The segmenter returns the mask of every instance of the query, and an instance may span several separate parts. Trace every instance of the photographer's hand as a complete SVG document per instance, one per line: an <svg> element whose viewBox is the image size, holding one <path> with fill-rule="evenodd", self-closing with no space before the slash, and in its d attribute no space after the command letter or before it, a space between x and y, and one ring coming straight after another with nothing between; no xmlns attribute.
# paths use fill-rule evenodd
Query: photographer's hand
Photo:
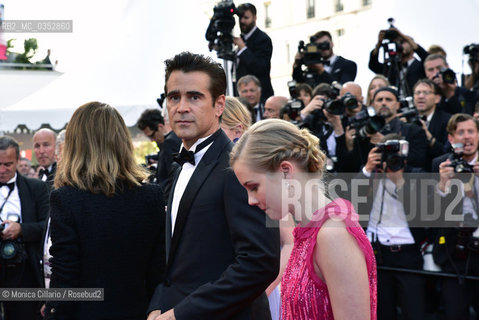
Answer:
<svg viewBox="0 0 479 320"><path fill-rule="evenodd" d="M347 126L346 129L345 133L346 147L349 152L353 150L354 146L354 140L356 137L356 129L352 128L349 127L351 126Z"/></svg>
<svg viewBox="0 0 479 320"><path fill-rule="evenodd" d="M304 117L308 115L315 110L320 109L321 109L324 103L324 99L327 98L321 95L316 95L306 107L301 110L301 116Z"/></svg>
<svg viewBox="0 0 479 320"><path fill-rule="evenodd" d="M14 222L9 220L5 220L2 224L8 224L8 226L3 230L2 234L2 238L6 240L14 240L18 238L21 234L21 226L18 222Z"/></svg>
<svg viewBox="0 0 479 320"><path fill-rule="evenodd" d="M343 133L344 135L344 129L342 125L340 116L329 113L327 110L323 110L323 112L329 123L333 126L334 132L336 136L341 136Z"/></svg>
<svg viewBox="0 0 479 320"><path fill-rule="evenodd" d="M378 132L377 133L370 135L368 134L369 139L372 144L377 144L381 142L383 140L384 136L384 135Z"/></svg>
<svg viewBox="0 0 479 320"><path fill-rule="evenodd" d="M442 192L446 192L450 180L455 176L454 170L455 169L450 166L451 162L448 158L446 161L442 162L439 166L440 180L439 184L439 188Z"/></svg>
<svg viewBox="0 0 479 320"><path fill-rule="evenodd" d="M234 44L238 46L238 51L239 51L246 47L246 45L242 38L240 37L234 37L233 40Z"/></svg>
<svg viewBox="0 0 479 320"><path fill-rule="evenodd" d="M381 154L377 152L379 148L375 147L373 148L372 148L368 155L368 159L366 165L365 164L365 169L368 173L372 173L381 163Z"/></svg>
<svg viewBox="0 0 479 320"><path fill-rule="evenodd" d="M374 56L375 55L378 55L379 51L380 48L384 39L386 30L380 30L379 34L378 35L378 41L373 51Z"/></svg>
<svg viewBox="0 0 479 320"><path fill-rule="evenodd" d="M301 62L304 56L304 54L299 52L300 51L298 51L295 56L295 60L293 65L293 69L296 68L300 68L301 66Z"/></svg>
<svg viewBox="0 0 479 320"><path fill-rule="evenodd" d="M418 49L418 45L417 44L412 37L409 36L404 34L399 30L396 28L390 28L393 30L397 31L399 36L399 38L403 39L403 40L408 42L414 51L415 51Z"/></svg>

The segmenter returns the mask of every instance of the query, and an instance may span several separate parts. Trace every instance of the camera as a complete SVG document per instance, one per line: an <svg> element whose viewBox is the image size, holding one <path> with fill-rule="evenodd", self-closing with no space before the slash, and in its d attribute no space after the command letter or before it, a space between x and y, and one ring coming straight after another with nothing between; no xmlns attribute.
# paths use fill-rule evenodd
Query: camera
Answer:
<svg viewBox="0 0 479 320"><path fill-rule="evenodd" d="M305 41L299 41L298 52L302 53L303 57L300 64L309 65L325 62L322 56L322 51L329 50L331 45L327 41L319 43L314 42L318 39L314 36L310 38L310 43L305 45Z"/></svg>
<svg viewBox="0 0 479 320"><path fill-rule="evenodd" d="M463 49L463 53L469 55L469 61L474 62L478 62L479 60L479 44L469 44L471 45L466 45Z"/></svg>
<svg viewBox="0 0 479 320"><path fill-rule="evenodd" d="M210 21L205 37L209 42L209 50L216 49L218 58L226 60L234 60L235 54L233 51L233 40L232 31L235 25L235 21L234 14L239 15L239 13L232 0L223 0L214 7L214 14Z"/></svg>
<svg viewBox="0 0 479 320"><path fill-rule="evenodd" d="M407 157L409 148L409 143L405 140L390 140L383 143L379 143L376 145L378 149L377 153L381 153L381 167L382 163L386 163L386 169L396 172L400 170L405 167Z"/></svg>
<svg viewBox="0 0 479 320"><path fill-rule="evenodd" d="M296 119L300 116L300 112L304 107L304 102L297 98L296 84L297 84L295 80L291 80L293 81L288 81L288 87L291 98L291 100L281 108L281 113L280 118L281 116L281 119L283 114L287 114L290 119L292 122L296 122Z"/></svg>
<svg viewBox="0 0 479 320"><path fill-rule="evenodd" d="M6 240L0 239L0 265L9 266L15 266L21 264L26 258L26 253L23 242L21 238L18 238L14 240ZM7 214L7 220L17 222L21 221L18 214ZM0 233L6 228L6 225L0 225Z"/></svg>
<svg viewBox="0 0 479 320"><path fill-rule="evenodd" d="M436 78L440 76L438 75L441 75L444 83L453 84L455 83L456 79L456 75L454 71L452 69L448 68L441 68L441 70L433 77Z"/></svg>
<svg viewBox="0 0 479 320"><path fill-rule="evenodd" d="M473 172L473 166L469 165L466 160L463 159L463 154L464 150L463 147L464 147L462 143L452 144L452 154L450 157L451 162L449 166L454 168L454 172L458 174L457 176L461 181L465 183L469 181Z"/></svg>
<svg viewBox="0 0 479 320"><path fill-rule="evenodd" d="M335 81L330 85L331 89L329 96L328 94L328 99L324 101L324 108L330 113L336 115L340 115L344 114L346 108L353 109L357 108L358 102L355 96L348 92L338 99L339 93L340 95L341 86L342 85Z"/></svg>
<svg viewBox="0 0 479 320"><path fill-rule="evenodd" d="M356 129L357 134L364 139L368 138L368 135L374 134L381 130L384 126L385 122L384 118L377 116L374 107L367 107L367 109L362 110L355 115L348 118L348 123L350 127Z"/></svg>

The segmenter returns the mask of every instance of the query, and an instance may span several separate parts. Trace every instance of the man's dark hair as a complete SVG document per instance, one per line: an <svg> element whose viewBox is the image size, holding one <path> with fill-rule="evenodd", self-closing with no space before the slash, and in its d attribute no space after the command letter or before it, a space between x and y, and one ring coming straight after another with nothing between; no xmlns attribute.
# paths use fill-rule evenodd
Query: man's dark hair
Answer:
<svg viewBox="0 0 479 320"><path fill-rule="evenodd" d="M424 84L428 86L433 89L434 94L438 95L439 93L440 95L440 90L436 83L429 79L425 78L426 79L421 79L416 82L413 88L413 92L414 92L417 86L421 84Z"/></svg>
<svg viewBox="0 0 479 320"><path fill-rule="evenodd" d="M312 97L314 97L318 95L330 96L332 92L331 86L329 84L325 83L320 83L314 88L312 93Z"/></svg>
<svg viewBox="0 0 479 320"><path fill-rule="evenodd" d="M331 34L327 31L323 31L325 30L321 31L320 31L316 33L311 37L315 37L313 38L318 39L324 36L327 36L332 42L332 38Z"/></svg>
<svg viewBox="0 0 479 320"><path fill-rule="evenodd" d="M253 4L249 3L246 3L239 5L237 8L240 18L244 13L245 11L249 11L254 15L252 16L256 16L257 12L256 8Z"/></svg>
<svg viewBox="0 0 479 320"><path fill-rule="evenodd" d="M449 120L447 126L447 130L448 134L453 135L457 129L458 123L463 122L470 120L471 120L475 123L476 127L476 128L479 132L479 120L468 114L460 113L455 113Z"/></svg>
<svg viewBox="0 0 479 320"><path fill-rule="evenodd" d="M164 124L164 119L162 115L160 110L156 109L146 109L141 115L137 122L137 126L140 130L144 130L147 127L154 131L158 130L158 124Z"/></svg>
<svg viewBox="0 0 479 320"><path fill-rule="evenodd" d="M204 72L210 77L209 91L212 97L214 103L219 96L226 94L226 76L223 68L220 64L215 62L210 58L199 54L195 54L188 52L183 52L176 55L171 59L165 60L165 93L168 94L166 85L170 76L173 71L180 71L185 73L192 72Z"/></svg>
<svg viewBox="0 0 479 320"><path fill-rule="evenodd" d="M15 139L11 137L7 136L1 136L0 139L0 150L2 150L4 151L11 147L15 149L16 153L16 159L18 160L20 156L19 147L19 145Z"/></svg>

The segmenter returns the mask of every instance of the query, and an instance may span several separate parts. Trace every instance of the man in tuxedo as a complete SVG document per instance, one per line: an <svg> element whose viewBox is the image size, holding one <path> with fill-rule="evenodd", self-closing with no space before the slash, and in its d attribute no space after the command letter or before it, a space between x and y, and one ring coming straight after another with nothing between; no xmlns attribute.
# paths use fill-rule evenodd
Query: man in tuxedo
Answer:
<svg viewBox="0 0 479 320"><path fill-rule="evenodd" d="M42 237L49 208L48 201L48 192L46 183L35 179L31 179L23 176L15 170L19 159L19 145L12 137L2 136L0 140L0 191L1 195L0 208L1 224L4 230L0 232L0 247L10 242L16 243L18 249L17 254L11 259L0 258L0 287L7 288L38 288L43 287L43 280L41 260L42 256ZM3 302L5 319L12 320L37 319L39 312L39 302L12 302Z"/></svg>
<svg viewBox="0 0 479 320"><path fill-rule="evenodd" d="M241 37L235 37L234 42L237 47L235 77L237 80L246 75L253 75L257 77L261 83L260 87L262 88L261 95L261 101L265 101L269 97L274 95L270 75L272 50L273 50L271 38L256 26L256 7L252 4L246 3L238 6L238 13L240 20Z"/></svg>
<svg viewBox="0 0 479 320"><path fill-rule="evenodd" d="M266 228L271 223L259 209L248 205L247 193L242 187L229 167L229 155L233 144L220 128L219 121L225 105L226 77L222 67L210 59L200 55L184 52L166 61L165 88L170 124L178 137L182 139L182 148L177 160L182 167L176 172L168 204L166 237L167 265L165 281L157 287L149 307L149 320L174 319L270 319L269 307L264 290L277 276L279 268L279 234L277 228Z"/></svg>
<svg viewBox="0 0 479 320"><path fill-rule="evenodd" d="M173 154L177 153L180 149L181 141L171 129L168 132L165 126L165 120L162 115L160 110L156 109L146 109L141 115L137 122L137 126L148 138L156 143L159 149L156 176L156 183L162 185L165 196L165 200L167 201L170 193L172 180L174 172L177 166L173 159Z"/></svg>
<svg viewBox="0 0 479 320"><path fill-rule="evenodd" d="M412 90L415 83L420 79L425 77L423 62L429 54L426 50L415 42L413 38L404 34L395 28L379 31L377 44L370 54L369 65L369 69L374 72L386 76L391 84L398 88L400 96L404 98L412 95ZM387 45L385 56L389 56L390 60L383 63L379 62L379 56L380 48ZM386 34L393 34L394 39L386 39ZM415 52L421 60L420 61L414 57Z"/></svg>
<svg viewBox="0 0 479 320"><path fill-rule="evenodd" d="M441 155L447 152L446 147L448 144L446 127L451 116L450 114L437 109L437 104L441 99L438 88L433 81L426 79L420 79L413 88L414 102L420 117L420 122L428 140L428 155L426 167L426 171L430 171L431 167L432 159Z"/></svg>
<svg viewBox="0 0 479 320"><path fill-rule="evenodd" d="M36 132L33 137L33 145L36 158L39 164L42 168L39 173L39 177L42 181L46 181L50 189L51 189L53 185L53 181L56 169L55 153L56 141L56 136L55 132L47 128L43 128Z"/></svg>
<svg viewBox="0 0 479 320"><path fill-rule="evenodd" d="M253 124L254 123L263 119L264 119L264 102L261 98L261 93L262 91L261 84L258 78L253 75L245 75L238 80L237 85L238 89L239 97L247 100L250 112L251 112Z"/></svg>
<svg viewBox="0 0 479 320"><path fill-rule="evenodd" d="M433 159L432 172L439 172L439 182L435 190L442 200L441 205L442 218L446 225L438 229L433 251L434 261L446 272L457 274L457 278L442 278L441 295L444 302L445 319L470 319L470 307L477 303L477 298L479 294L479 282L463 279L467 275L479 276L479 216L478 205L479 183L478 179L479 169L478 155L479 137L479 121L468 114L457 113L453 115L447 125L448 138L456 154L460 151L462 160L468 164L474 173L463 174L459 178L452 162L454 157L452 152ZM453 216L455 221L451 221Z"/></svg>
<svg viewBox="0 0 479 320"><path fill-rule="evenodd" d="M295 62L293 66L293 71L292 78L299 83L307 83L314 89L319 83L327 83L331 84L334 80L342 84L343 84L349 81L354 81L357 73L357 66L355 62L334 54L333 49L334 45L332 41L332 35L327 31L319 31L311 37L311 41L327 49L320 49L320 54L324 61L325 62L306 66L307 70L302 70L304 54L300 52L297 53L295 57Z"/></svg>

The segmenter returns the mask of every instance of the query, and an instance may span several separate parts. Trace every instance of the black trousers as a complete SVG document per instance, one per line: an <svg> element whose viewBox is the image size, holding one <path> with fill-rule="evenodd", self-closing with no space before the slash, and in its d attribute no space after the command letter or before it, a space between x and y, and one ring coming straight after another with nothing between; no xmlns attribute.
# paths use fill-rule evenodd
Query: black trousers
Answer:
<svg viewBox="0 0 479 320"><path fill-rule="evenodd" d="M442 282L441 298L445 313L445 320L470 320L470 314L469 310L472 305L479 300L479 281L466 280L461 285L457 278L444 278Z"/></svg>
<svg viewBox="0 0 479 320"><path fill-rule="evenodd" d="M25 261L24 263L14 267L6 267L2 266L1 273L0 287L7 288L36 288L38 285L31 267L29 261ZM41 302L37 301L3 301L4 316L4 320L20 320L33 319L31 320L41 319L39 309L40 311Z"/></svg>
<svg viewBox="0 0 479 320"><path fill-rule="evenodd" d="M398 318L397 311L397 306L399 306L402 312L402 319L409 320L424 320L425 294L425 281L422 276L413 274L378 269L378 320L393 320ZM392 267L415 269L422 268L422 256L415 246L410 246L405 250L394 252L390 251L388 247L381 246L381 265Z"/></svg>

